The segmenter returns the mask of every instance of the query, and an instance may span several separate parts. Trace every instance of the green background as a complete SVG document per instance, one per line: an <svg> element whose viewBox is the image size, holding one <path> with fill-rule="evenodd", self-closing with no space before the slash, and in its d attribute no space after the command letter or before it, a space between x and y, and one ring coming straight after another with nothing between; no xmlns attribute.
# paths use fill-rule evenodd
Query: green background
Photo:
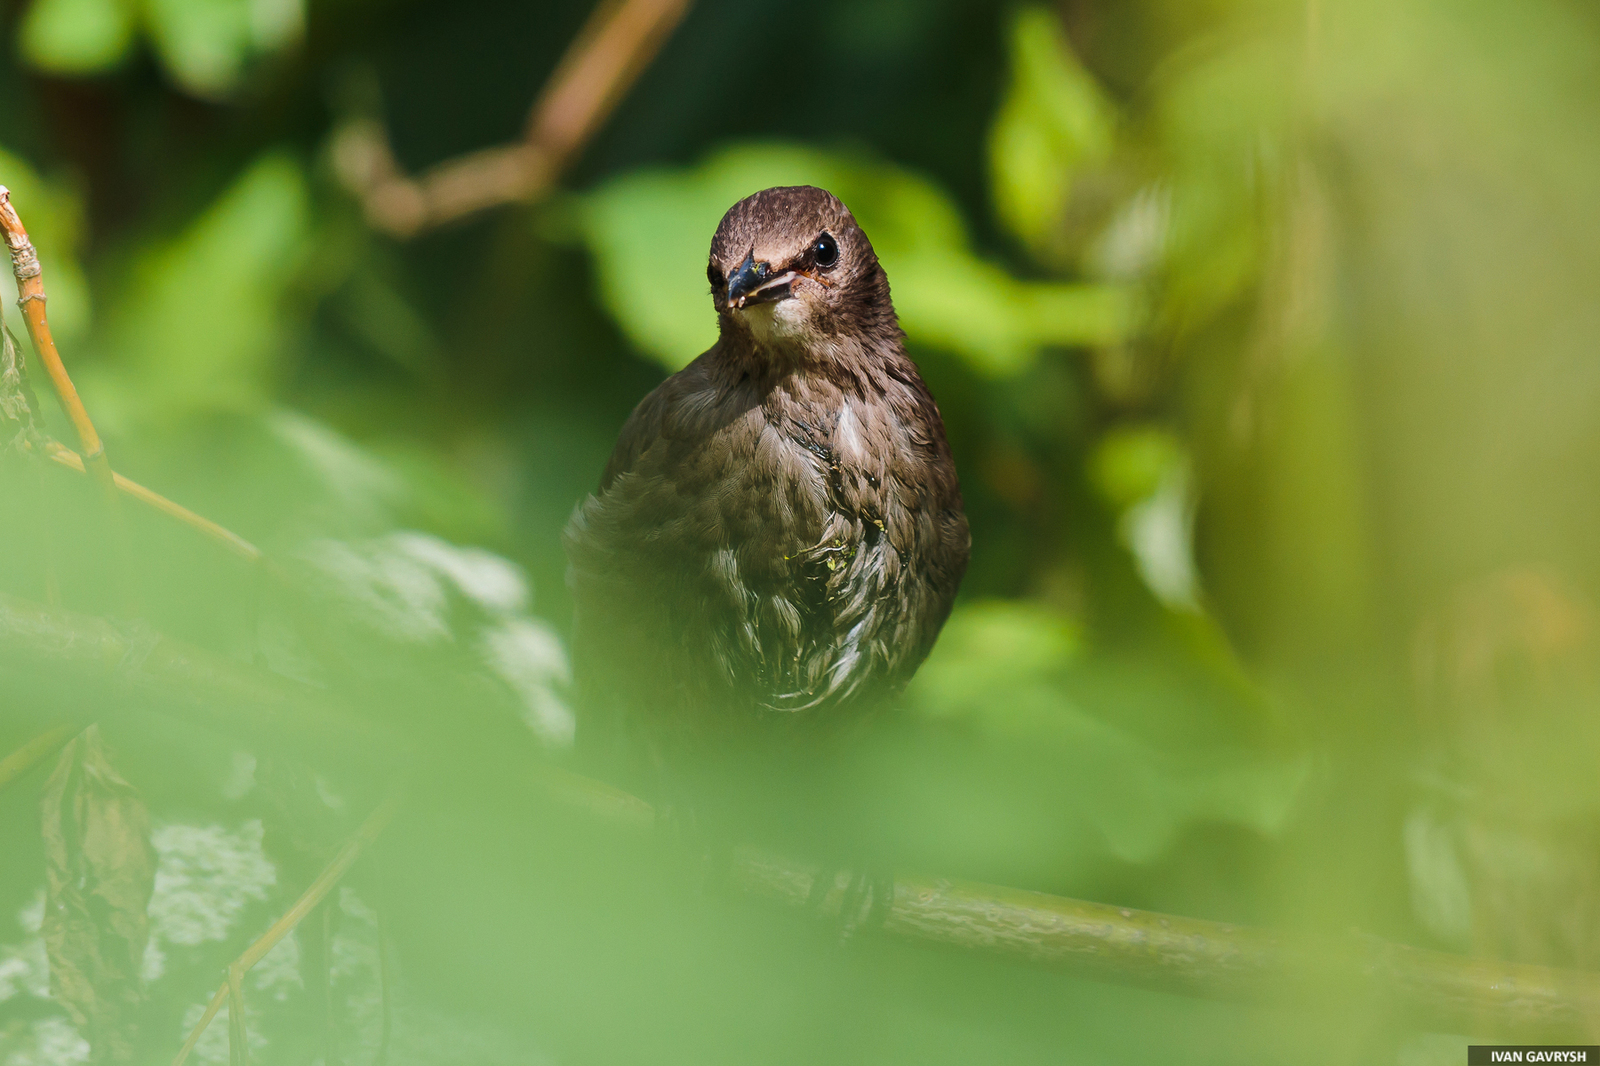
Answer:
<svg viewBox="0 0 1600 1066"><path fill-rule="evenodd" d="M1267 1009L1159 995L864 936L842 950L809 923L698 889L672 857L551 814L528 789L530 766L570 759L561 525L598 475L631 405L716 336L702 258L718 218L738 198L771 184L822 183L850 204L881 254L913 353L944 411L973 527L973 562L950 625L904 702L848 756L877 799L871 828L906 868L1182 914L1322 934L1363 933L1452 952L1584 968L1600 961L1600 788L1596 788L1600 490L1600 15L1563 1L1067 0L1053 6L898 0L700 0L550 196L399 241L370 228L332 163L335 130L376 118L410 171L519 136L530 103L588 13L585 3L498 0L9 0L0 10L0 177L40 246L56 339L118 470L245 535L282 563L289 591L261 592L249 569L180 526L128 509L137 613L158 631L333 689L424 747L407 808L344 888L333 952L341 1047L366 1062L376 1044L378 943L392 956L393 1062L1459 1063L1468 1034L1420 1034L1374 1003L1327 999ZM159 862L142 1036L151 1062L168 1061L225 963L287 907L326 852L372 808L394 764L210 725L9 667L0 672L0 748L10 751L64 713L100 717L118 768L149 802ZM0 591L106 616L137 631L87 483L7 457ZM87 1050L41 985L39 770L0 795L0 1064L86 1061ZM283 948L246 983L260 1063L321 1057L294 952ZM227 1061L220 1021L198 1055ZM55 436L74 438L46 397Z"/></svg>

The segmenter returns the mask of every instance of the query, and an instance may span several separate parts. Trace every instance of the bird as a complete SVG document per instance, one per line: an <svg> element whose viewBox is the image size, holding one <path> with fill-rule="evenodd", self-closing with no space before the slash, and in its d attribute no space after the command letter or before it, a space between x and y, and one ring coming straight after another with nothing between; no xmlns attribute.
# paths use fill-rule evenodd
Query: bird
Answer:
<svg viewBox="0 0 1600 1066"><path fill-rule="evenodd" d="M731 206L714 232L706 271L720 334L712 347L650 392L627 419L596 490L577 506L562 534L574 607L571 649L579 713L577 743L630 785L664 803L747 812L763 804L753 795L816 790L776 767L813 765L797 752L815 752L901 692L928 654L950 612L969 559L970 535L955 466L939 408L906 349L885 273L866 234L840 199L819 187L791 186L762 190ZM681 787L708 778L725 788Z"/></svg>

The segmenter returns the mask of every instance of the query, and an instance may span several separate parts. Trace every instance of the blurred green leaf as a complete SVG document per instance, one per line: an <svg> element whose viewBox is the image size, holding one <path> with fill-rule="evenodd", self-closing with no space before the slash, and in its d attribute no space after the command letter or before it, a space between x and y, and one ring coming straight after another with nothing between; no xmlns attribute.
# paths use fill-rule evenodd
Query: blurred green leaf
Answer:
<svg viewBox="0 0 1600 1066"><path fill-rule="evenodd" d="M158 54L167 69L186 90L199 96L217 96L232 88L238 80L252 46L250 8L246 0L147 0L148 29Z"/></svg>
<svg viewBox="0 0 1600 1066"><path fill-rule="evenodd" d="M350 530L374 532L393 526L395 512L406 503L406 481L389 465L319 421L294 411L275 411L266 418L264 426L271 443L287 452L297 475L310 478L311 486L296 486L295 501L300 508L314 507L298 534ZM280 466L280 456L272 455L266 460Z"/></svg>
<svg viewBox="0 0 1600 1066"><path fill-rule="evenodd" d="M403 480L408 492L398 515L405 523L427 529L461 543L503 542L506 537L507 517L466 474L460 465L449 462L447 458L407 437L400 436L395 439L367 442L367 450Z"/></svg>
<svg viewBox="0 0 1600 1066"><path fill-rule="evenodd" d="M988 137L988 158L996 211L1002 224L1036 251L1047 246L1067 200L1074 174L1085 164L1105 161L1113 146L1114 116L1110 105L1090 74L1081 67L1063 33L1057 15L1041 5L1022 8L1013 21L1010 34L1011 80Z"/></svg>
<svg viewBox="0 0 1600 1066"><path fill-rule="evenodd" d="M0 148L0 183L10 190L12 200L39 254L48 298L49 317L53 335L62 346L68 348L85 333L90 317L90 292L77 254L83 225L83 206L80 198L70 186L45 180L26 161ZM10 269L0 270L0 297L9 313L16 307L17 290Z"/></svg>
<svg viewBox="0 0 1600 1066"><path fill-rule="evenodd" d="M124 0L36 0L27 7L21 24L18 43L22 59L33 66L56 75L80 75L97 73L115 67L128 56L133 41L135 9Z"/></svg>
<svg viewBox="0 0 1600 1066"><path fill-rule="evenodd" d="M1162 426L1120 426L1107 433L1090 455L1088 469L1090 482L1118 515L1118 536L1133 555L1141 577L1156 597L1172 609L1198 610L1198 573L1192 549L1195 505L1189 459L1178 437Z"/></svg>
<svg viewBox="0 0 1600 1066"><path fill-rule="evenodd" d="M1091 276L1104 279L1133 280L1149 276L1161 263L1165 254L1170 212L1170 191L1159 183L1140 190L1122 203L1087 249L1084 264Z"/></svg>
<svg viewBox="0 0 1600 1066"><path fill-rule="evenodd" d="M18 42L23 60L38 68L56 75L79 76L100 73L121 64L131 52L136 30L142 28L148 35L163 66L187 93L215 99L235 88L253 54L277 49L300 36L305 16L301 0L35 0L24 15Z"/></svg>
<svg viewBox="0 0 1600 1066"><path fill-rule="evenodd" d="M1439 940L1457 950L1470 950L1472 915L1471 885L1461 857L1459 839L1464 827L1459 821L1446 820L1430 805L1423 804L1413 809L1404 822L1405 854L1414 910L1423 926Z"/></svg>
<svg viewBox="0 0 1600 1066"><path fill-rule="evenodd" d="M1269 834L1282 829L1309 769L1303 757L1258 749L1226 738L1226 731L1206 721L1226 714L1212 690L1197 691L1188 675L1142 668L1129 671L1081 658L1074 623L1041 606L1020 602L989 601L963 606L954 613L934 651L907 691L910 704L922 716L969 725L983 741L1047 760L1061 819L1085 821L1099 833L1111 853L1123 861L1144 863L1158 858L1184 826L1198 822L1228 822ZM1172 743L1156 743L1146 732Z"/></svg>
<svg viewBox="0 0 1600 1066"><path fill-rule="evenodd" d="M303 31L305 17L304 0L249 0L249 18L253 45L258 52L270 51L288 44L299 37Z"/></svg>
<svg viewBox="0 0 1600 1066"><path fill-rule="evenodd" d="M1285 126L1290 120L1288 97L1281 87L1294 81L1285 51L1259 41L1246 41L1196 63L1174 76L1154 106L1162 150L1167 154L1172 193L1166 259L1168 267L1163 315L1182 328L1193 328L1242 295L1259 275L1263 236L1262 197L1273 190L1281 170Z"/></svg>
<svg viewBox="0 0 1600 1066"><path fill-rule="evenodd" d="M1160 426L1143 425L1116 428L1105 435L1089 458L1089 473L1091 482L1104 498L1117 509L1125 509L1152 495L1173 466L1183 460L1182 446L1170 430Z"/></svg>
<svg viewBox="0 0 1600 1066"><path fill-rule="evenodd" d="M107 358L96 365L85 389L97 414L119 421L158 419L182 411L257 409L266 404L289 323L284 294L297 268L307 234L307 191L299 165L281 153L262 156L177 239L149 248L135 264L116 305L101 345Z"/></svg>
<svg viewBox="0 0 1600 1066"><path fill-rule="evenodd" d="M1041 346L1109 343L1127 335L1136 313L1130 292L1118 287L1023 282L973 254L963 221L949 196L928 180L899 168L858 156L780 144L746 144L726 149L691 171L646 171L611 181L583 199L580 212L584 236L596 260L603 300L635 345L670 369L681 367L712 344L717 334L703 267L712 234L725 211L746 195L774 185L812 184L831 190L851 208L874 246L890 278L901 323L911 340L958 354L980 373L999 377L1029 367Z"/></svg>
<svg viewBox="0 0 1600 1066"><path fill-rule="evenodd" d="M955 612L943 631L937 647L914 681L918 704L924 713L937 717L959 717L999 685L1011 684L1020 676L1039 678L1061 670L1080 650L1080 635L1075 622L1042 606L1021 601L989 600L966 605Z"/></svg>
<svg viewBox="0 0 1600 1066"><path fill-rule="evenodd" d="M1168 911L1322 931L1359 927L1478 954L1592 968L1600 677L1598 338L1600 22L1571 0L1500 3L969 4L890 0L799 6L726 5L677 34L586 156L587 195L535 215L583 235L605 305L583 293L582 254L509 214L412 243L372 234L344 191L305 184L292 163L172 222L184 189L225 187L277 143L309 159L344 115L385 115L411 165L504 138L592 0L423 11L344 3L322 11L324 39L248 93L252 65L301 31L298 0L17 0L10 54L41 78L14 78L0 170L41 248L56 335L122 471L246 535L306 579L308 610L258 591L249 569L145 507L126 510L147 616L158 631L325 685L381 722L426 722L428 764L385 878L394 947L412 961L393 1036L415 1062L746 1062L750 1046L891 1063L1279 1062L1285 1032L1326 1025L1316 1063L1460 1061L1461 1037L1397 1044L1392 1020L1337 995L1313 1011L1260 1012L1057 980L938 952L849 966L752 909L678 905L656 847L639 866L581 823L581 854L550 848L564 832L526 798L517 716L559 738L560 647L478 543L516 555L553 621L566 616L558 532L654 374L632 352L676 368L716 337L701 271L713 226L735 199L767 185L810 180L841 193L879 246L917 356L933 364L975 531L964 601L897 714L841 739L815 787L861 786L861 828L897 866ZM199 904L236 912L202 943L158 929L172 895L150 907L157 964L145 1035L170 1056L194 997L296 892L253 811L251 737L116 707L118 769L151 798L164 883L186 871ZM121 609L89 479L4 465L3 591L97 614ZM50 998L36 820L14 803L0 910L0 1061L85 1062L91 1052ZM325 1056L320 1026L305 1025L314 938L289 938L247 992L261 1063ZM92 683L5 663L4 755L49 708L97 706ZM1042 266L1129 288L1038 285L973 252L970 188L991 190L993 226ZM337 989L375 1005L376 925L345 906ZM367 770L339 758L309 798L360 816ZM347 609L365 596L401 608L434 639L405 641ZM811 90L751 100L779 68L812 74ZM334 1057L364 1062L377 1048L376 1010L361 1009L365 1043ZM462 267L448 305L433 300L441 254ZM76 256L95 248L95 331ZM805 137L805 147L747 143L712 154L725 137ZM94 242L77 240L82 191L94 190ZM1048 348L1125 337L1083 361ZM692 159L628 178L618 164ZM195 1061L227 1060L220 1027ZM209 880L219 862L255 872Z"/></svg>

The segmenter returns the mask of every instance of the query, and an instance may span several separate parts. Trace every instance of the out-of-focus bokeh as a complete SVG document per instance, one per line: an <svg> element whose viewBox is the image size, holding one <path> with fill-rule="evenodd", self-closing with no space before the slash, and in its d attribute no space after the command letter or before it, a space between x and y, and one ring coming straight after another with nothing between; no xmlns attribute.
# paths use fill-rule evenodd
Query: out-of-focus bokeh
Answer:
<svg viewBox="0 0 1600 1066"><path fill-rule="evenodd" d="M862 936L849 942L695 885L663 850L555 818L525 788L532 767L568 761L573 736L560 527L598 475L632 404L715 339L703 257L722 211L769 184L823 184L850 204L882 256L910 347L944 411L973 527L973 562L954 616L902 706L863 736L852 757L880 800L870 832L908 869L1305 934L1361 934L1485 958L1586 968L1600 959L1600 123L1600 13L1559 0L1084 0L1007 4L928 0L699 0L547 191L405 235L376 226L351 181L351 130L366 130L407 175L522 137L530 107L592 12L580 0L8 0L0 10L0 176L39 247L55 337L117 470L252 540L273 559L271 579L185 527L127 501L119 536L87 480L0 441L0 593L114 620L136 661L163 633L339 694L423 745L405 808L324 909L244 980L253 1062L305 1063L370 1060L384 1036L390 1063L1459 1063L1471 1033L1422 1033L1366 1000L1251 1007L1147 992ZM83 774L147 812L153 885L142 957L119 972L134 1057L95 1060L169 1062L230 960L282 913L380 797L395 764L296 734L117 705L114 689L0 665L0 756L64 719L101 725ZM45 883L71 781L50 760L0 793L0 1065L90 1062L83 989L47 972ZM34 362L36 401L53 436L76 442ZM193 1061L229 1061L221 1017ZM4 320L23 336L8 276Z"/></svg>

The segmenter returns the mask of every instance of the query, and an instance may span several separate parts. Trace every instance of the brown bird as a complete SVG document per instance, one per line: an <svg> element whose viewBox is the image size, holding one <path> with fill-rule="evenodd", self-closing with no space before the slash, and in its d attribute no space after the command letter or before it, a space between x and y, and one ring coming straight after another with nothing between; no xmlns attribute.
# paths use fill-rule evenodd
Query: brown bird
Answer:
<svg viewBox="0 0 1600 1066"><path fill-rule="evenodd" d="M595 493L578 506L564 534L575 606L573 652L580 693L579 749L607 748L636 765L626 776L639 786L641 766L679 768L718 751L753 772L748 752L793 746L795 737L825 734L902 689L927 655L949 611L968 561L970 539L954 465L939 410L903 345L886 277L869 241L843 203L822 188L770 188L738 202L724 215L712 242L707 273L720 328L718 343L649 394L631 413Z"/></svg>

